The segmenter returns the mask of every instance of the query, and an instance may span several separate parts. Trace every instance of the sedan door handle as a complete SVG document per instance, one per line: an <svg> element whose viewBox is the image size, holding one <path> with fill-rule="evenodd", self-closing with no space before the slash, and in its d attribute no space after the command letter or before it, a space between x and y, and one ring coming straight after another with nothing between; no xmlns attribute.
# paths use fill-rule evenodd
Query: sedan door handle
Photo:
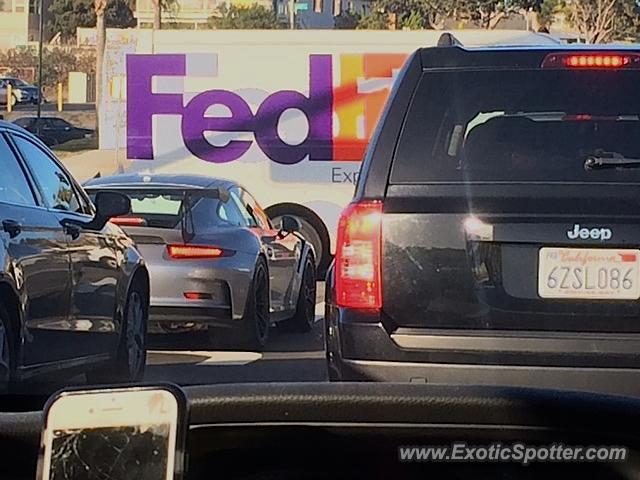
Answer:
<svg viewBox="0 0 640 480"><path fill-rule="evenodd" d="M4 231L9 234L10 238L14 238L21 233L22 227L20 223L14 220L7 219L2 221L2 226Z"/></svg>

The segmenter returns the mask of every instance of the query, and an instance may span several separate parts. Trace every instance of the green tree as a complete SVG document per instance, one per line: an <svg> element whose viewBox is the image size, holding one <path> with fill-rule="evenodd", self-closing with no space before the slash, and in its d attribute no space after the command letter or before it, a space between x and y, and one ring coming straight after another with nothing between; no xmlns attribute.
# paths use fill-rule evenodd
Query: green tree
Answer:
<svg viewBox="0 0 640 480"><path fill-rule="evenodd" d="M356 13L347 11L343 11L338 15L334 17L334 29L356 29L361 19L360 15Z"/></svg>
<svg viewBox="0 0 640 480"><path fill-rule="evenodd" d="M458 17L473 22L482 28L487 29L495 29L502 20L512 15L521 15L529 20L531 29L535 31L544 31L552 21L557 8L557 3L562 0L460 0L457 5L456 12Z"/></svg>
<svg viewBox="0 0 640 480"><path fill-rule="evenodd" d="M95 70L95 53L93 49L73 47L58 47L46 46L43 50L43 87L54 87L58 82L66 83L69 71L79 71L92 74ZM38 62L38 52L36 47L20 47L0 52L0 65L8 67L7 75L20 76L25 69L35 69Z"/></svg>
<svg viewBox="0 0 640 480"><path fill-rule="evenodd" d="M588 43L605 43L617 40L623 40L634 39L638 37L638 29L640 25L640 9L637 0L565 0L560 2L558 7L570 24L579 31Z"/></svg>
<svg viewBox="0 0 640 480"><path fill-rule="evenodd" d="M395 22L395 28L400 29L404 28L415 29L442 29L446 19L457 17L457 0L377 0L373 5L369 14L363 16L358 25L359 29L389 29Z"/></svg>
<svg viewBox="0 0 640 480"><path fill-rule="evenodd" d="M637 42L640 36L640 1L628 1L622 2L619 25L616 35L616 39Z"/></svg>
<svg viewBox="0 0 640 480"><path fill-rule="evenodd" d="M275 29L286 28L286 23L279 19L275 11L260 5L256 4L249 6L223 5L218 8L217 15L210 17L208 22L211 27L217 29Z"/></svg>
<svg viewBox="0 0 640 480"><path fill-rule="evenodd" d="M463 4L463 8L470 18L472 20L478 23L483 29L494 29L503 18L508 15L509 8L509 4L501 0L464 0Z"/></svg>
<svg viewBox="0 0 640 480"><path fill-rule="evenodd" d="M377 9L372 9L369 13L363 16L359 21L357 25L357 29L374 30L384 30L389 29L389 22L390 24L389 14L384 12Z"/></svg>
<svg viewBox="0 0 640 480"><path fill-rule="evenodd" d="M540 0L462 0L460 3L460 8L465 17L478 24L481 28L488 29L495 29L501 20L513 14L526 14L530 11L539 11L542 1Z"/></svg>
<svg viewBox="0 0 640 480"><path fill-rule="evenodd" d="M158 30L162 29L162 13L171 10L178 10L180 5L178 0L151 0L153 7L154 14L153 21L153 29Z"/></svg>
<svg viewBox="0 0 640 480"><path fill-rule="evenodd" d="M46 26L49 37L60 33L62 42L72 42L75 38L77 27L94 27L96 24L96 17L94 5L92 0L53 0L49 8L49 19ZM109 4L106 10L105 15L106 26L109 28L130 28L136 26L136 22L131 9L127 0L110 0Z"/></svg>
<svg viewBox="0 0 640 480"><path fill-rule="evenodd" d="M410 14L402 19L402 28L404 29L415 30L424 29L426 25L425 24L425 19L416 11L412 11Z"/></svg>

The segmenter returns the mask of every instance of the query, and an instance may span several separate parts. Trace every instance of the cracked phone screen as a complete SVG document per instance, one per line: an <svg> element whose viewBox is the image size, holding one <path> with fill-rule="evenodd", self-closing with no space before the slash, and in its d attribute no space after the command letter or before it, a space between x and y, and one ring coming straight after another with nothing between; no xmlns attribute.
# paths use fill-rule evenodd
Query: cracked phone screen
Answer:
<svg viewBox="0 0 640 480"><path fill-rule="evenodd" d="M168 449L170 428L168 424L147 425L57 430L54 433L50 471L50 480L120 480L130 478L138 480L161 480L167 478Z"/></svg>

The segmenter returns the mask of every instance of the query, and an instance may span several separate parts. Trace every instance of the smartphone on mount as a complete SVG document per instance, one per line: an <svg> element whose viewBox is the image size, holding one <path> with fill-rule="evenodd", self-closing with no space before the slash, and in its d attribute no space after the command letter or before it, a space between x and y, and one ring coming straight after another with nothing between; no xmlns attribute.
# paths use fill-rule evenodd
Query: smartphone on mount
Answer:
<svg viewBox="0 0 640 480"><path fill-rule="evenodd" d="M183 472L186 408L186 398L178 387L164 385L158 386L124 388L87 391L71 391L58 393L50 400L45 408L45 419L37 477L41 480L95 480L102 479L168 480L181 479Z"/></svg>

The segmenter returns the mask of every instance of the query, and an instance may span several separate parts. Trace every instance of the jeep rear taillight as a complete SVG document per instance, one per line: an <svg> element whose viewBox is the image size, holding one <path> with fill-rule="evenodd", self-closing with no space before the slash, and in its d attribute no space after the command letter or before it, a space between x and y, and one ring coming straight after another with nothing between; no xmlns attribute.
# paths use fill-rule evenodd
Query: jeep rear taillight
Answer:
<svg viewBox="0 0 640 480"><path fill-rule="evenodd" d="M370 309L380 309L382 304L381 272L382 210L382 203L378 201L365 201L351 204L342 213L339 221L335 262L336 288L336 301L338 306L351 308Z"/></svg>

